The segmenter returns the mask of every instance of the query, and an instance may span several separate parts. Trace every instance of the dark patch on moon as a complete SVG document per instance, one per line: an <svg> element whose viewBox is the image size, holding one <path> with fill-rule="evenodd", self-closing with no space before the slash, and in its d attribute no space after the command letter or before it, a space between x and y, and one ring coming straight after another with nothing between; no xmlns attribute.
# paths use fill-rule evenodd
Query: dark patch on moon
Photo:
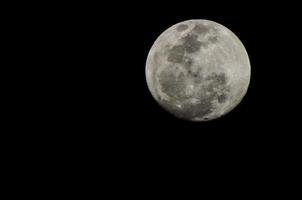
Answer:
<svg viewBox="0 0 302 200"><path fill-rule="evenodd" d="M186 52L190 54L191 53L193 53L199 51L202 45L202 42L198 41L198 36L194 34L189 34L182 38L183 43L180 45L176 45L174 46L170 49L168 51L167 61L173 63L182 63L184 67L189 67L193 64L193 60L188 57L184 57Z"/></svg>
<svg viewBox="0 0 302 200"><path fill-rule="evenodd" d="M181 24L177 26L176 30L180 32L185 31L188 27L189 26L185 24Z"/></svg>
<svg viewBox="0 0 302 200"><path fill-rule="evenodd" d="M203 118L202 117L206 116L211 113L213 109L211 101L209 100L204 99L203 101L198 104L192 105L194 104L189 103L189 102L182 104L182 108L179 108L172 102L164 100L163 100L159 103L162 104L163 108L174 115L182 119L187 120L192 120L197 117ZM178 101L179 102L183 103L184 102Z"/></svg>
<svg viewBox="0 0 302 200"><path fill-rule="evenodd" d="M190 69L186 72L188 72L188 76L192 79L193 79L194 84L200 84L202 81L203 80L202 75L201 73L202 69L203 68L199 67L194 71Z"/></svg>
<svg viewBox="0 0 302 200"><path fill-rule="evenodd" d="M189 58L191 57L186 57L184 63L184 67L189 68L193 65L193 59Z"/></svg>
<svg viewBox="0 0 302 200"><path fill-rule="evenodd" d="M208 40L211 44L212 43L216 43L218 41L218 37L215 35L211 36L208 38Z"/></svg>
<svg viewBox="0 0 302 200"><path fill-rule="evenodd" d="M218 99L216 100L220 103L225 103L228 98L227 94L230 92L229 86L225 85L227 84L227 80L226 75L222 73L218 74L216 73L214 73L212 74L205 79L210 82L207 88L207 91L214 94L214 97ZM219 91L222 94L218 94Z"/></svg>
<svg viewBox="0 0 302 200"><path fill-rule="evenodd" d="M183 110L182 114L181 112L181 117L187 119L193 119L197 117L203 117L211 113L213 109L211 101L211 99L205 98L200 100L202 101L199 103L194 105L190 103L185 104Z"/></svg>
<svg viewBox="0 0 302 200"><path fill-rule="evenodd" d="M181 72L179 76L176 76L172 71L171 73L172 68L169 70L167 69L163 71L160 75L160 77L159 81L161 85L162 91L163 92L167 94L168 96L174 100L177 99L182 100L184 97L185 99L185 83L184 83L186 76L182 73Z"/></svg>
<svg viewBox="0 0 302 200"><path fill-rule="evenodd" d="M173 47L169 50L167 61L168 60L169 62L176 63L182 63L185 51L185 49L183 45L177 45Z"/></svg>
<svg viewBox="0 0 302 200"><path fill-rule="evenodd" d="M169 111L173 113L177 116L184 119L193 119L197 117L200 118L206 117L208 115L212 112L214 108L213 101L216 99L220 103L225 103L228 97L228 92L226 84L226 75L222 73L221 74L213 73L206 78L206 79L209 84L204 87L201 91L199 91L194 95L185 95L186 85L185 80L190 77L195 79L201 80L200 72L198 69L195 73L188 69L188 76L185 76L182 72L177 78L176 76L171 68L168 70L164 70L160 76L160 82L162 91L170 97L170 101L168 102L166 106ZM200 101L194 105L188 101L192 98L196 98ZM175 105L177 102L182 104L182 108L176 108Z"/></svg>
<svg viewBox="0 0 302 200"><path fill-rule="evenodd" d="M197 33L198 34L204 34L208 33L210 29L205 25L199 24L195 25L195 26L192 30L192 31Z"/></svg>
<svg viewBox="0 0 302 200"><path fill-rule="evenodd" d="M197 97L200 101L200 103L193 105L190 106L185 117L193 118L198 117L198 118L202 118L206 116L211 113L214 108L213 106L213 102L216 98L219 103L225 103L228 97L227 94L229 90L227 86L226 85L226 75L224 74L218 74L214 73L206 79L211 82L210 83L209 85L205 87L203 91L200 91L199 95Z"/></svg>
<svg viewBox="0 0 302 200"><path fill-rule="evenodd" d="M197 111L198 115L196 116L192 116L195 117L203 117L211 113L212 109L213 111L212 101L214 97L214 94L209 94L211 95L206 96L208 95L201 96L200 103L196 105L197 107Z"/></svg>
<svg viewBox="0 0 302 200"><path fill-rule="evenodd" d="M185 49L185 51L189 53L193 53L199 51L201 47L202 43L201 42L197 40L198 36L194 34L189 34L182 39L184 41L183 45Z"/></svg>
<svg viewBox="0 0 302 200"><path fill-rule="evenodd" d="M194 33L197 33L198 35L200 34L205 35L211 32L212 34L209 35L207 44L204 44L204 46L206 46L213 43L216 43L218 39L217 34L217 30L218 32L217 28L213 27L210 27L206 25L198 24L192 29L193 34Z"/></svg>
<svg viewBox="0 0 302 200"><path fill-rule="evenodd" d="M223 94L219 95L217 99L219 103L223 103L226 102L227 98L227 96L224 92Z"/></svg>
<svg viewBox="0 0 302 200"><path fill-rule="evenodd" d="M222 86L220 85L225 85L227 81L226 75L222 73L218 74L217 73L213 73L211 74L208 76L207 76L206 80L210 81L215 85Z"/></svg>
<svg viewBox="0 0 302 200"><path fill-rule="evenodd" d="M180 117L186 119L190 119L192 120L197 117L200 118L206 117L208 115L212 112L214 108L213 105L213 101L216 97L216 93L213 93L207 94L203 91L196 97L199 99L199 103L195 104L188 103L184 104L183 108L181 113L174 113L176 114Z"/></svg>
<svg viewBox="0 0 302 200"><path fill-rule="evenodd" d="M168 51L168 55L167 60L172 63L182 63L184 62L184 58L185 52L189 53L193 53L200 50L202 43L197 40L198 36L194 34L190 34L181 39L183 40L183 44L174 46L170 49ZM192 63L192 62L190 63L184 63L184 65L191 65Z"/></svg>

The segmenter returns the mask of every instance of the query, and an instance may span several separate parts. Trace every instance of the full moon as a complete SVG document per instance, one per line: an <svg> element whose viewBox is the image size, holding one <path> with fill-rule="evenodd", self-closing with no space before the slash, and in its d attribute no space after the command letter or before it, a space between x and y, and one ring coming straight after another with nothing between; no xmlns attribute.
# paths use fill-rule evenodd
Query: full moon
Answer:
<svg viewBox="0 0 302 200"><path fill-rule="evenodd" d="M146 63L146 79L149 90L154 98L166 111L179 118L191 121L206 121L218 118L229 112L239 104L245 95L249 86L251 70L249 59L244 46L235 34L227 28L222 25L212 21L206 20L188 20L176 24L170 27L159 36L154 43L149 52Z"/></svg>

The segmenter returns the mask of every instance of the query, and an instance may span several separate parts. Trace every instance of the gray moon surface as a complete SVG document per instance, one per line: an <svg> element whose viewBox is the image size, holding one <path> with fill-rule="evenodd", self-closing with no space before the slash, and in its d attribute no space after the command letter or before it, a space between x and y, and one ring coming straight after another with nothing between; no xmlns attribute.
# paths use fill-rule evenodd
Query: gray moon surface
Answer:
<svg viewBox="0 0 302 200"><path fill-rule="evenodd" d="M224 26L215 22L207 20L188 20L175 24L162 33L156 40L150 50L147 58L145 71L147 84L150 91L155 100L168 112L179 118L191 121L206 121L218 118L229 112L237 106L246 94L250 81L251 68L249 58L244 46L239 39L234 33Z"/></svg>

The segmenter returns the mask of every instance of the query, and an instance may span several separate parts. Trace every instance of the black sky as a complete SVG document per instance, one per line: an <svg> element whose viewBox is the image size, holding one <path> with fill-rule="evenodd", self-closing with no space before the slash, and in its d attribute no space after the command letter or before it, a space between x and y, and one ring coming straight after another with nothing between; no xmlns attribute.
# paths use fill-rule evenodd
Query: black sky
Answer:
<svg viewBox="0 0 302 200"><path fill-rule="evenodd" d="M149 4L141 3L129 3L118 4L119 8L112 5L99 5L100 10L90 7L86 7L79 11L73 11L74 15L67 16L66 26L70 26L74 35L66 36L74 46L75 54L69 54L75 61L75 67L70 67L71 73L75 73L79 77L75 77L77 86L88 96L81 96L85 102L92 98L90 103L80 112L86 112L94 128L98 123L107 125L112 124L113 129L120 127L137 135L164 135L168 137L175 135L201 137L215 135L223 137L246 137L264 137L268 139L273 135L282 136L272 131L276 129L289 132L298 119L293 114L296 110L298 86L297 78L299 65L296 61L299 53L296 48L298 41L297 37L299 30L296 25L298 21L297 14L294 7L284 6L276 4L271 5L246 3L237 4L213 5L202 3L173 4L154 2ZM150 94L145 79L145 64L148 52L156 38L166 29L176 23L189 19L206 19L215 21L227 27L237 35L245 46L249 56L252 70L250 87L245 97L238 107L222 118L206 123L194 123L180 120L167 113L157 105ZM85 84L85 88L81 88L81 84ZM151 129L154 133L148 133Z"/></svg>
<svg viewBox="0 0 302 200"><path fill-rule="evenodd" d="M24 166L31 156L38 164L33 169L42 168L41 159L52 169L44 171L51 174L53 169L58 169L76 179L79 172L92 173L89 177L100 180L98 173L110 176L109 180L127 185L136 175L138 186L142 182L152 180L161 183L163 175L168 174L177 180L179 172L186 173L193 177L206 174L213 169L211 176L216 174L229 175L227 180L231 180L234 174L247 176L243 180L263 182L265 174L271 175L266 179L277 180L276 174L284 171L280 166L288 165L290 170L298 165L300 148L300 114L301 72L300 24L301 14L299 5L291 2L271 2L243 1L234 3L213 1L119 1L113 2L84 3L78 2L41 5L25 3L30 9L25 9L21 5L19 15L9 14L6 18L14 18L15 22L10 24L12 40L4 39L10 42L10 48L6 52L15 51L10 61L10 67L14 78L5 83L14 87L10 92L15 95L8 95L11 99L10 115L5 119L18 119L9 124L13 143L20 148L10 148L26 159L17 166ZM233 111L219 119L203 123L197 123L181 120L164 111L151 96L145 80L145 64L148 52L156 38L171 25L190 19L206 19L218 22L231 30L240 38L248 53L251 64L251 82L247 93L242 101ZM61 173L57 180L61 180Z"/></svg>

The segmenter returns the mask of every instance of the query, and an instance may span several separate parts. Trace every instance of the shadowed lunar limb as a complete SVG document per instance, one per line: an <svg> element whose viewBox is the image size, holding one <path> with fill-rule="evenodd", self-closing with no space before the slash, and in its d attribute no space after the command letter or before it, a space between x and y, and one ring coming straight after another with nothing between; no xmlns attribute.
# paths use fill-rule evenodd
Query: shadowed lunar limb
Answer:
<svg viewBox="0 0 302 200"><path fill-rule="evenodd" d="M205 121L214 119L222 116L230 111L238 105L245 94L249 85L250 75L250 65L248 57L244 47L238 38L227 28L217 23L206 20L188 20L175 25L166 30L155 42L149 52L146 64L146 75L147 83L152 95L159 104L166 110L172 114L180 118L193 121Z"/></svg>

